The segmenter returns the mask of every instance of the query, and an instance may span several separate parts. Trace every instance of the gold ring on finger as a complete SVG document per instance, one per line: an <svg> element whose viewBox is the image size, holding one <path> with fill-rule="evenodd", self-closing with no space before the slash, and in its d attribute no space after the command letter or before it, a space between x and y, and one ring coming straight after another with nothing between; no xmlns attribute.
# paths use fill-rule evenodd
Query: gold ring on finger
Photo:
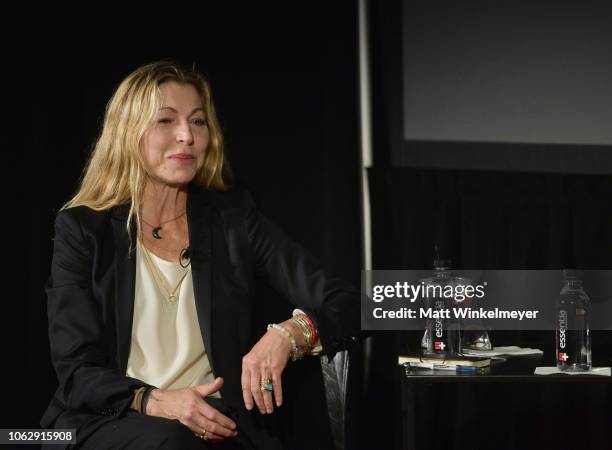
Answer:
<svg viewBox="0 0 612 450"><path fill-rule="evenodd" d="M262 377L260 383L260 389L262 392L269 391L269 392L273 391L273 387L272 380L273 379L269 378Z"/></svg>
<svg viewBox="0 0 612 450"><path fill-rule="evenodd" d="M204 428L202 428L202 432L200 433L196 433L196 436L201 439L203 440L207 440L208 438L207 434L207 430Z"/></svg>

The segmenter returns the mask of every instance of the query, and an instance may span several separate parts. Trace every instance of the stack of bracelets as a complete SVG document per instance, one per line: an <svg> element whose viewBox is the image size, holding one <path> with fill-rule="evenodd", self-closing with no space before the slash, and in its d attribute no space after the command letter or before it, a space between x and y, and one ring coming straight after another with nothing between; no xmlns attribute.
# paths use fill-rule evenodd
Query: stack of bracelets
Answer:
<svg viewBox="0 0 612 450"><path fill-rule="evenodd" d="M275 329L287 336L291 343L291 349L290 356L292 361L295 361L310 353L314 347L318 339L317 332L312 320L305 314L301 312L294 312L293 316L291 320L295 323L302 332L307 344L303 346L298 346L293 334L285 327L279 324L269 324L267 328L268 330Z"/></svg>

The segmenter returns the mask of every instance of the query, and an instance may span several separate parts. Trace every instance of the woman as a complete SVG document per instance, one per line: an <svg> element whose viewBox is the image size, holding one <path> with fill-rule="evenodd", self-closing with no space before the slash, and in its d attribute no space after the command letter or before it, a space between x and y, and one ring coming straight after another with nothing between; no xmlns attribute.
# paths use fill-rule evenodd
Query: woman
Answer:
<svg viewBox="0 0 612 450"><path fill-rule="evenodd" d="M247 192L230 188L222 138L208 84L199 73L166 61L139 67L122 82L107 106L103 129L87 165L78 192L56 216L52 267L47 287L51 354L60 385L41 422L43 427L77 428L77 448L210 448L263 448L331 448L319 363L312 355L325 354L330 358L359 337L359 292L328 276L313 257L260 215ZM255 280L263 280L280 292L293 305L283 322L260 326L260 316L267 306L256 302L254 295Z"/></svg>

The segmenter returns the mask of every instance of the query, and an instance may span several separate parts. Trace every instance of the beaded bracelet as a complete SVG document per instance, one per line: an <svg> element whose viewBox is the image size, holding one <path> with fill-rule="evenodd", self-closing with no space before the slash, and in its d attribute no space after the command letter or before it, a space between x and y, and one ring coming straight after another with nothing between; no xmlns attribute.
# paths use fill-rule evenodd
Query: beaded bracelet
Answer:
<svg viewBox="0 0 612 450"><path fill-rule="evenodd" d="M285 327L281 325L277 324L268 324L267 328L268 330L273 329L279 331L289 338L291 345L291 349L290 356L292 361L296 361L304 356L304 351L298 347L295 339L292 333Z"/></svg>

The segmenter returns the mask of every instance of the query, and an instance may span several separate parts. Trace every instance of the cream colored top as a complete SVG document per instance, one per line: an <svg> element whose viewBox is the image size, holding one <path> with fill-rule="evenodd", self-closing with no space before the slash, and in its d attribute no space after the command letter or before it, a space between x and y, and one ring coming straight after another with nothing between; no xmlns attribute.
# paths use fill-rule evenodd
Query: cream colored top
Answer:
<svg viewBox="0 0 612 450"><path fill-rule="evenodd" d="M181 277L187 272L174 303L169 303L166 296L157 284L146 260L145 251L139 241L137 247L134 310L130 352L127 367L127 376L135 378L162 389L178 389L213 382L214 378L203 342L196 311L191 266L185 269L178 263L167 261L148 251L152 261L165 278L167 285L174 289ZM218 392L212 396L220 397Z"/></svg>

